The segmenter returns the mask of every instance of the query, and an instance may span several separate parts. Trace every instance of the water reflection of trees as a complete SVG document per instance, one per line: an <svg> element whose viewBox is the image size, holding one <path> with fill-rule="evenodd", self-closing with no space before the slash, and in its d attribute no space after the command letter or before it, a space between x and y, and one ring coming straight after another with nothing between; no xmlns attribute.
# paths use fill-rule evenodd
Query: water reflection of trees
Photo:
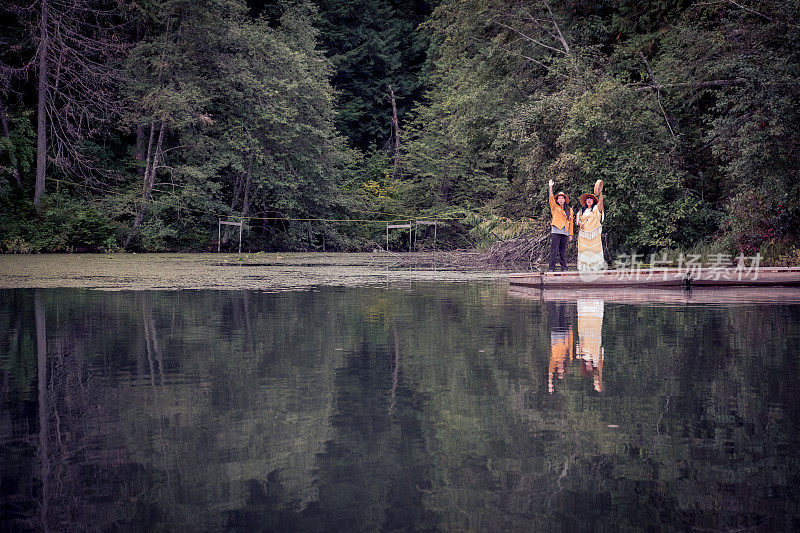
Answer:
<svg viewBox="0 0 800 533"><path fill-rule="evenodd" d="M792 444L800 434L795 400L800 319L791 307L660 308L605 304L601 344L614 357L600 396L591 381L557 382L552 396L543 383L552 366L551 311L535 302L509 300L492 286L446 286L417 291L328 289L275 295L241 292L203 292L99 294L85 291L5 291L0 316L2 378L0 428L9 437L2 448L3 480L18 480L2 488L3 522L57 529L69 521L113 529L158 524L191 529L389 529L393 528L479 530L634 528L649 522L677 529L756 526L777 529L798 519L798 455ZM581 331L577 306L564 307L565 322ZM46 337L46 359L36 350L40 330ZM772 509L758 502L771 493Z"/></svg>

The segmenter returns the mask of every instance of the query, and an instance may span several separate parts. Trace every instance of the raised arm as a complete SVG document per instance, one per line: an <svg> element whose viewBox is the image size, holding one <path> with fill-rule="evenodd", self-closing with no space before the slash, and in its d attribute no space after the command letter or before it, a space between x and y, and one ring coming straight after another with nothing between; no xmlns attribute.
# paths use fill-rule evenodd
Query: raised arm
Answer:
<svg viewBox="0 0 800 533"><path fill-rule="evenodd" d="M604 183L603 180L596 180L594 187L594 192L597 197L597 203L598 210L601 214L604 210L603 195L603 187Z"/></svg>
<svg viewBox="0 0 800 533"><path fill-rule="evenodd" d="M557 203L555 200L553 193L553 188L554 182L552 179L548 181L549 187L549 202L551 209L551 210L557 208Z"/></svg>

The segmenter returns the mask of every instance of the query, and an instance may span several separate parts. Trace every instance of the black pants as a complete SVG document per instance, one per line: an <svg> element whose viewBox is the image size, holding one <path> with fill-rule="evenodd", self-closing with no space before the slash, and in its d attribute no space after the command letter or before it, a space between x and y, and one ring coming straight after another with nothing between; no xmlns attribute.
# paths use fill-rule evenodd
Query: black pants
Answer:
<svg viewBox="0 0 800 533"><path fill-rule="evenodd" d="M549 265L549 271L554 271L555 269L556 259L558 259L563 271L567 271L566 259L565 255L568 239L568 235L566 235L555 233L551 233L551 249Z"/></svg>

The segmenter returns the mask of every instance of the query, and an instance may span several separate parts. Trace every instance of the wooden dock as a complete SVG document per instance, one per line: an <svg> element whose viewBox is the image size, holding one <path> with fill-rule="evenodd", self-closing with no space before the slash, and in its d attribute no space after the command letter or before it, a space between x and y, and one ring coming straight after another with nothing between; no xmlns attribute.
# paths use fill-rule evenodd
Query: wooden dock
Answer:
<svg viewBox="0 0 800 533"><path fill-rule="evenodd" d="M800 267L719 268L715 267L698 267L696 268L663 268L632 270L607 270L592 272L567 271L563 272L536 272L509 274L509 282L511 286L548 289L603 287L630 287L647 288L670 287L674 288L744 286L785 286L800 285Z"/></svg>
<svg viewBox="0 0 800 533"><path fill-rule="evenodd" d="M774 286L703 286L684 291L677 287L649 287L645 288L627 287L593 287L544 289L515 285L509 285L509 296L548 302L575 302L581 299L600 299L606 303L662 305L727 304L800 304L800 286L785 286L776 291Z"/></svg>

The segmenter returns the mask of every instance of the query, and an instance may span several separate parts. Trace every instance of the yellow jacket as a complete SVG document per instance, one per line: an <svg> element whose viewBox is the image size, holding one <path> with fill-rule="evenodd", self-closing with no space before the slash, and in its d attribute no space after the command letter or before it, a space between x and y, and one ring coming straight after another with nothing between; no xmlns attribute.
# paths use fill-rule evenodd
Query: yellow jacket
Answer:
<svg viewBox="0 0 800 533"><path fill-rule="evenodd" d="M573 336L572 326L570 326L566 337L554 341L551 336L551 353L548 370L548 389L551 394L554 392L554 374L557 374L558 378L562 379L566 372L567 358L572 359Z"/></svg>
<svg viewBox="0 0 800 533"><path fill-rule="evenodd" d="M565 209L562 209L557 202L551 190L549 193L549 202L552 216L551 225L561 229L566 229L570 237L573 235L573 221L572 210L565 201Z"/></svg>

